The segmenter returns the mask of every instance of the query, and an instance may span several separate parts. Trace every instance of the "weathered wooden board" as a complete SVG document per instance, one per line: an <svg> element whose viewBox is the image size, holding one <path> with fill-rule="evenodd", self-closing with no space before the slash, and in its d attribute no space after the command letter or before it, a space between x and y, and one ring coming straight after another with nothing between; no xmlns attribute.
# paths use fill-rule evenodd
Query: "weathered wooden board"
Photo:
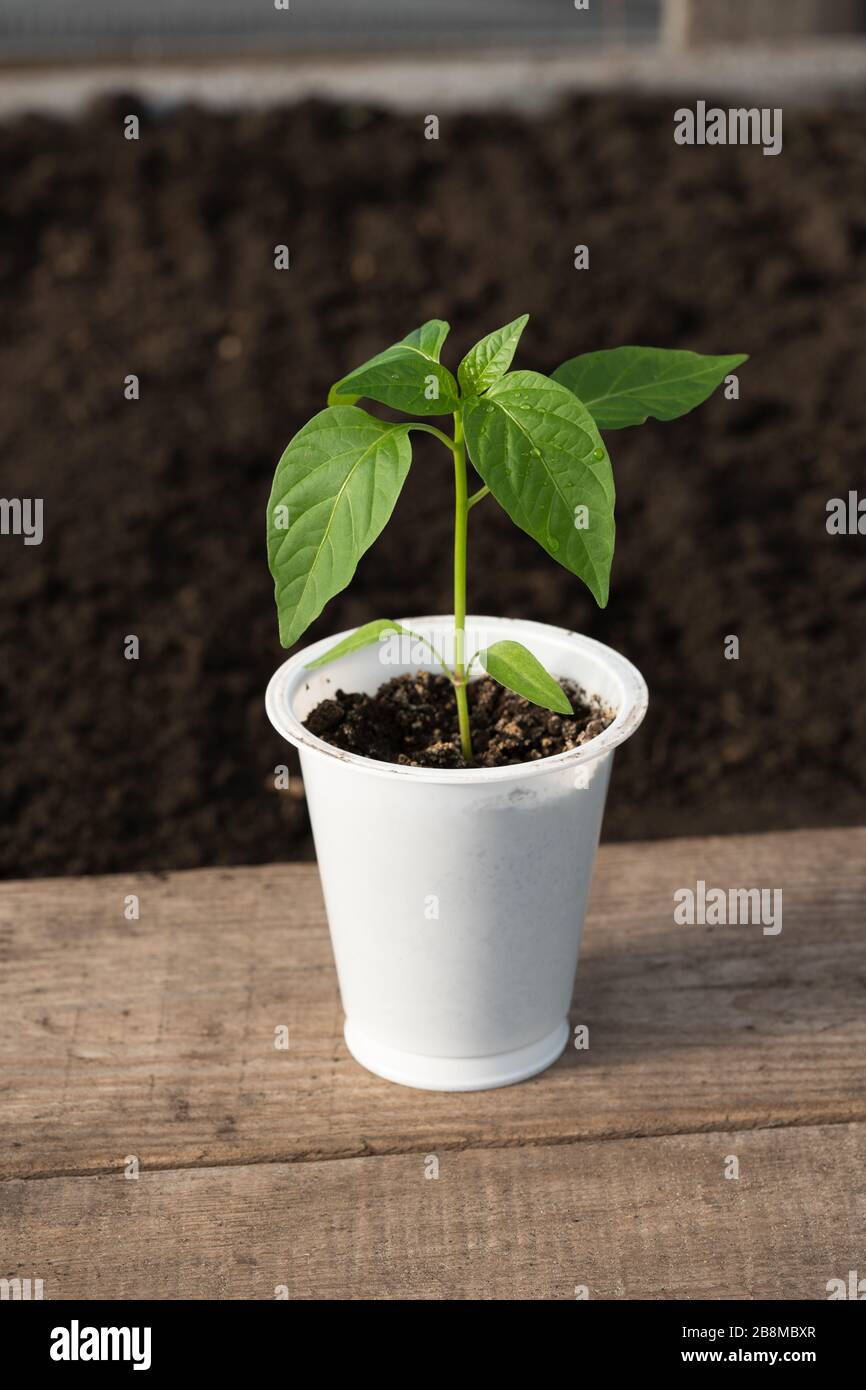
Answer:
<svg viewBox="0 0 866 1390"><path fill-rule="evenodd" d="M153 1169L531 1144L866 1119L866 939L866 829L605 846L600 853L572 1017L589 1028L589 1051L569 1050L556 1067L527 1084L494 1092L450 1096L416 1092L377 1080L353 1063L341 1039L342 1016L315 867L291 866L0 884L0 1173L9 1177L120 1172L128 1155ZM756 926L688 927L673 921L673 892L702 879L712 886L782 888L783 930L773 937ZM127 922L123 904L130 893L140 898L140 919ZM275 1029L289 1027L290 1050L275 1049Z"/></svg>
<svg viewBox="0 0 866 1390"><path fill-rule="evenodd" d="M345 1160L142 1173L136 1181L110 1176L5 1182L0 1187L0 1276L43 1278L45 1298L273 1298L280 1285L290 1298L572 1299L583 1285L591 1298L715 1299L729 1297L827 1299L827 1282L863 1265L862 1227L866 1181L866 1125L834 1126L438 1153L439 1178L425 1178L433 1163L421 1153ZM732 1155L739 1161L739 1179L725 1177Z"/></svg>
<svg viewBox="0 0 866 1390"><path fill-rule="evenodd" d="M857 0L764 0L749 0L748 5L732 5L729 0L666 0L663 10L663 36L667 45L677 48L710 45L720 42L747 45L758 41L771 39L786 41L825 34L858 34L862 27L862 10Z"/></svg>

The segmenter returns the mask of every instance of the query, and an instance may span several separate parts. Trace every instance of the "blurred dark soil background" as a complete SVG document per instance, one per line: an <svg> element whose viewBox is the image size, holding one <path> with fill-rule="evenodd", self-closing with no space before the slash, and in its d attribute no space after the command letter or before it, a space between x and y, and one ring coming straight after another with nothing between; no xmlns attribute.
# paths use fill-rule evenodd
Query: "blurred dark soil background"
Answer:
<svg viewBox="0 0 866 1390"><path fill-rule="evenodd" d="M866 537L826 534L826 501L866 485L866 113L785 111L783 154L767 159L757 148L680 148L672 140L674 102L586 99L529 124L513 115L443 117L439 142L423 139L423 119L312 105L260 114L144 114L139 142L123 139L123 116L139 106L123 97L70 124L32 116L0 127L0 452L3 496L44 497L46 535L40 548L0 536L0 731L3 740L1 873L10 876L175 868L310 856L303 797L273 790L273 770L288 754L263 714L263 686L282 657L265 558L264 510L276 457L337 376L431 316L455 325L444 354L451 367L478 336L528 310L532 316L516 364L548 371L579 351L631 342L750 354L737 402L720 395L684 421L607 435L618 486L618 544L608 610L513 527L491 498L472 512L470 609L565 624L613 644L644 669L652 708L640 734L619 753L604 832L615 839L863 822L866 784ZM436 441L415 437L415 465L390 527L309 635L312 639L376 616L448 611L451 469ZM590 271L573 270L575 244L589 244ZM290 246L291 270L274 270L274 245ZM124 401L124 377L140 376L141 400ZM125 635L139 635L140 660L124 660ZM740 660L724 659L726 635L740 637Z"/></svg>

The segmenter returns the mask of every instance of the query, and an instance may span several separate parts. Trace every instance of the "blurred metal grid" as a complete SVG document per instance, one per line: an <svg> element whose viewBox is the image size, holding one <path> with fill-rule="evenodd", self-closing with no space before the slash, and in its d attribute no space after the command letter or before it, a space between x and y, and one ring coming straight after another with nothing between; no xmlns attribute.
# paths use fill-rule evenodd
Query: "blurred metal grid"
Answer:
<svg viewBox="0 0 866 1390"><path fill-rule="evenodd" d="M577 11L572 0L290 0L290 10L277 12L273 0L0 0L0 58L87 58L141 53L155 57L189 56L195 53L241 56L265 52L413 49L456 45L517 46L652 39L659 31L662 0L591 0L587 11Z"/></svg>

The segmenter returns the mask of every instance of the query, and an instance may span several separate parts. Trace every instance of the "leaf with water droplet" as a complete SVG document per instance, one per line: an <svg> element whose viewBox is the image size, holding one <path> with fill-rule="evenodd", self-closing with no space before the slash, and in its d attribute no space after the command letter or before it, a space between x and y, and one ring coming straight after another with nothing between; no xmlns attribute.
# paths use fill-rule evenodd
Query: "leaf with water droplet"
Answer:
<svg viewBox="0 0 866 1390"><path fill-rule="evenodd" d="M470 396L480 395L506 372L511 364L520 336L528 320L528 315L524 315L502 328L487 335L474 346L462 361L458 369L458 380L465 395Z"/></svg>

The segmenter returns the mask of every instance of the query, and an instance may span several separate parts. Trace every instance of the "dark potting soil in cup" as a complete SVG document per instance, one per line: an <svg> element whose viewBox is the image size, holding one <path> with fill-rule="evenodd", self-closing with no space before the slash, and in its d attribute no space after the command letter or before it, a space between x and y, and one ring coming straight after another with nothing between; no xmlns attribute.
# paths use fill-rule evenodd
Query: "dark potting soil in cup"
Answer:
<svg viewBox="0 0 866 1390"><path fill-rule="evenodd" d="M455 694L448 677L424 671L414 675L400 675L383 684L374 695L338 690L334 696L319 703L304 723L309 731L333 746L378 761L428 768L465 768L460 745ZM487 676L471 682L468 691L475 766L492 767L535 761L583 745L602 732L612 721L616 712L604 707L597 697L588 697L581 687L568 679L559 682L574 707L573 719L542 708L501 686Z"/></svg>

